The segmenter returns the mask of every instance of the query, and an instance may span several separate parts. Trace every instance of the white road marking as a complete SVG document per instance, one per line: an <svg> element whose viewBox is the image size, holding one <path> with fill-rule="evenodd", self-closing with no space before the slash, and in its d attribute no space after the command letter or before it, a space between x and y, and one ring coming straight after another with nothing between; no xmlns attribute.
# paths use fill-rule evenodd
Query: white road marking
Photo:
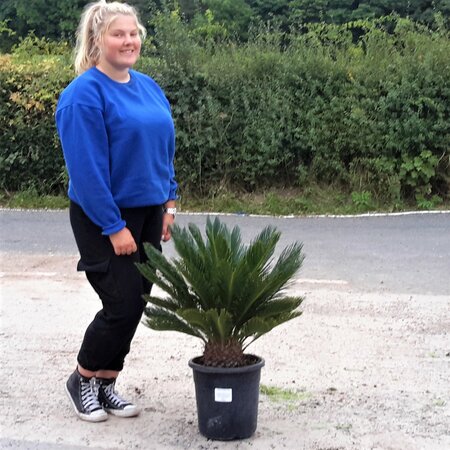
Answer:
<svg viewBox="0 0 450 450"><path fill-rule="evenodd" d="M62 273L56 272L29 271L28 271L24 272L0 272L0 278L4 278L11 277L15 278L18 277L25 277L23 278L31 277L35 278L40 277L45 278L49 278L62 275ZM311 284L334 285L349 285L348 281L336 279L337 280L329 279L321 279L303 278L299 278L292 283L297 284Z"/></svg>
<svg viewBox="0 0 450 450"><path fill-rule="evenodd" d="M295 280L295 284L304 284L302 283L310 284L314 284L335 285L349 285L348 281L344 280L321 279L319 279L299 278L301 279L299 279Z"/></svg>
<svg viewBox="0 0 450 450"><path fill-rule="evenodd" d="M28 271L26 272L0 272L0 278L13 277L53 277L61 274L57 272L48 272L32 271Z"/></svg>
<svg viewBox="0 0 450 450"><path fill-rule="evenodd" d="M353 218L376 217L402 216L415 215L444 214L450 214L450 210L427 210L425 211L415 210L410 211L396 212L372 212L357 214L337 214L285 215L250 214L242 212L231 213L215 212L201 212L179 211L176 215L197 216L240 216L262 218L283 218L287 219L318 218ZM10 208L0 207L0 211L29 212L37 212L56 213L67 212L69 209L36 209L14 208Z"/></svg>

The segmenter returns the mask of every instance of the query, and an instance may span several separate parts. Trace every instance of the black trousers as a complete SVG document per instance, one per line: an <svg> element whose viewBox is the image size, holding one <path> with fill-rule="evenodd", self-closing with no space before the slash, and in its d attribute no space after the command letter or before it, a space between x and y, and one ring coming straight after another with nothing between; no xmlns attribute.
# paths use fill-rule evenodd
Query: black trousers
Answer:
<svg viewBox="0 0 450 450"><path fill-rule="evenodd" d="M138 251L131 255L116 256L109 238L101 234L101 229L90 220L79 205L71 201L70 208L70 218L71 224L80 255L77 271L85 271L88 280L101 299L103 307L97 314L86 330L78 356L78 362L83 368L91 371L106 370L121 371L132 340L143 313L144 305L142 294L150 292L151 286L140 274L135 265L136 262L143 262L146 258L143 248L143 242L149 242L156 248L161 249L162 218L163 210L162 205L137 208L121 208L121 213L138 246Z"/></svg>

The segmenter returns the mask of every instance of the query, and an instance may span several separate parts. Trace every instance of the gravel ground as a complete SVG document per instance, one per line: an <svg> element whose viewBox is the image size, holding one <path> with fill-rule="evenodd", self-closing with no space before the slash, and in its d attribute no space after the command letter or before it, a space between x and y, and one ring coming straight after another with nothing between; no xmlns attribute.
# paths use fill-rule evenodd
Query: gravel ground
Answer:
<svg viewBox="0 0 450 450"><path fill-rule="evenodd" d="M1 259L1 315L0 344L2 358L0 396L2 404L0 448L13 449L194 449L426 449L450 449L450 296L395 294L391 292L358 292L350 286L331 285L326 288L300 281L292 287L293 292L306 296L301 317L279 327L255 343L249 350L265 358L266 364L262 370L261 384L287 392L282 398L269 395L260 395L258 429L252 438L237 442L210 442L198 433L192 372L187 363L190 358L201 353L200 343L194 338L175 333L153 331L143 326L139 327L124 373L118 382L118 390L142 406L142 415L133 419L109 418L105 423L91 424L76 419L64 391L64 382L75 366L75 358L84 330L99 307L99 302L81 273L75 273L76 256L28 255L2 254Z"/></svg>

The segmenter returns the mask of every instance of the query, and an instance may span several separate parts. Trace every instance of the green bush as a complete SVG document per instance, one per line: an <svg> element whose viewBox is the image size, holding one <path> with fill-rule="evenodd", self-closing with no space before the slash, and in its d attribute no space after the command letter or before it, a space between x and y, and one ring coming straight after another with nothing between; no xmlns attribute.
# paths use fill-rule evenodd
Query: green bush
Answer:
<svg viewBox="0 0 450 450"><path fill-rule="evenodd" d="M152 41L147 43L138 68L154 77L163 88L171 103L177 131L176 171L182 192L213 196L224 188L250 192L276 187L300 188L309 183L333 185L353 195L352 202L362 209L368 208L374 203L386 202L394 207L405 200L426 205L449 197L450 97L450 42L447 31L432 32L408 20L395 17L373 21L360 21L356 24L363 34L356 44L348 25L311 24L300 33L288 34L264 28L255 29L244 45L200 33L183 23L177 13L166 13L154 17ZM32 36L20 45L12 56L2 55L0 71L0 187L10 190L33 188L42 193L60 192L65 189L66 178L53 117L58 94L73 76L66 48L62 45L54 48L46 41L38 41Z"/></svg>
<svg viewBox="0 0 450 450"><path fill-rule="evenodd" d="M11 191L32 190L42 194L59 193L66 188L66 174L58 139L55 132L54 113L58 94L73 76L66 57L50 55L46 56L32 55L18 56L0 55L0 188Z"/></svg>

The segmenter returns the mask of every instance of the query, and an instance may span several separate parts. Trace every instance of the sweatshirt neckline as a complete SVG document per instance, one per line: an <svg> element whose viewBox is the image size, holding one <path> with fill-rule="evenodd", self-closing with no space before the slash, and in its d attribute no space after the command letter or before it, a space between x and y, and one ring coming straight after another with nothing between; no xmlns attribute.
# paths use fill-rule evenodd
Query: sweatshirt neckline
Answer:
<svg viewBox="0 0 450 450"><path fill-rule="evenodd" d="M118 86L129 86L133 83L134 77L133 72L130 68L129 72L130 78L127 82L120 82L113 79L106 74L99 70L97 67L93 66L92 69L98 74L102 77L107 80L111 83Z"/></svg>

